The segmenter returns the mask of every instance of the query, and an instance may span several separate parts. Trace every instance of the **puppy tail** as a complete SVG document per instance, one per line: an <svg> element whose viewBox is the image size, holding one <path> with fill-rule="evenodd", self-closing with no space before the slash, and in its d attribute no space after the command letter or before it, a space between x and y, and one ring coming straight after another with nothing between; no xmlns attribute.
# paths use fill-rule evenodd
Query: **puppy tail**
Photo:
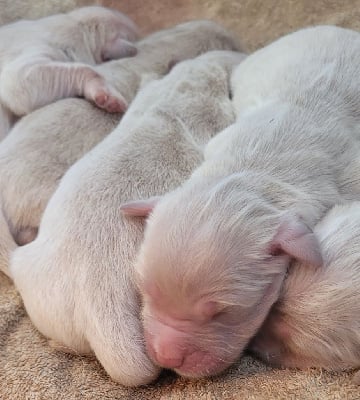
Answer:
<svg viewBox="0 0 360 400"><path fill-rule="evenodd" d="M9 268L9 264L11 253L18 247L14 240L13 236L11 235L9 227L6 219L0 207L0 271L7 275L11 279L12 279Z"/></svg>

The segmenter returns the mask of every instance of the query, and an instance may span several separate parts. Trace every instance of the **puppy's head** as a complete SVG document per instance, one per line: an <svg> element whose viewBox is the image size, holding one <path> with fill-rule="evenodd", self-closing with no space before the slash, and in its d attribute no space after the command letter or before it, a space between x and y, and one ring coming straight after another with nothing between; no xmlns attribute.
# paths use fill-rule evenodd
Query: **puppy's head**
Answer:
<svg viewBox="0 0 360 400"><path fill-rule="evenodd" d="M241 189L241 179L232 176L217 183L200 181L183 187L165 196L155 207L149 219L144 240L136 265L138 284L143 300L143 320L147 349L154 362L163 367L173 369L183 376L198 377L219 373L232 364L240 355L250 339L263 322L271 306L276 300L289 260L291 256L313 258L318 262L316 243L312 244L312 233L297 219L281 221L279 213L255 195ZM122 207L125 213L135 215L145 215L153 209L156 199L149 201L128 203ZM305 246L309 248L305 251L301 251Z"/></svg>
<svg viewBox="0 0 360 400"><path fill-rule="evenodd" d="M299 323L298 316L290 315L284 310L282 310L282 302L278 302L274 307L257 334L251 341L248 348L251 353L266 363L275 367L304 368L320 366L327 366L322 362L324 357L318 357L319 349L323 349L326 342L319 337L319 333L314 332L318 326L308 319L309 324ZM308 320L304 314L302 322Z"/></svg>
<svg viewBox="0 0 360 400"><path fill-rule="evenodd" d="M289 269L289 274L285 280L280 296L260 330L250 344L249 349L265 362L275 366L294 367L298 368L317 367L336 369L358 366L359 352L359 295L360 275L359 271L360 257L357 250L360 244L360 202L355 202L350 205L335 206L314 229L320 246L323 259L323 266L315 271L308 268L298 261L294 262Z"/></svg>
<svg viewBox="0 0 360 400"><path fill-rule="evenodd" d="M354 348L355 343L351 344L343 328L339 326L340 321L332 320L332 312L326 309L322 304L317 302L316 293L313 299L308 291L312 290L312 283L308 281L308 288L301 292L297 292L283 296L270 312L266 320L256 335L249 344L249 351L268 364L277 367L284 367L305 369L311 367L321 367L335 369L340 368L345 365L350 353ZM333 303L331 299L321 295L323 302ZM341 307L337 309L334 303L334 315L339 311L346 311ZM327 295L336 295L333 287ZM352 328L346 323L348 329ZM347 319L346 313L343 319Z"/></svg>
<svg viewBox="0 0 360 400"><path fill-rule="evenodd" d="M109 9L104 7L93 6L76 9L68 14L82 24L86 32L89 45L93 52L95 61L98 63L120 58L133 56L137 54L137 48L132 42L138 39L139 33L137 28L133 21L119 11Z"/></svg>

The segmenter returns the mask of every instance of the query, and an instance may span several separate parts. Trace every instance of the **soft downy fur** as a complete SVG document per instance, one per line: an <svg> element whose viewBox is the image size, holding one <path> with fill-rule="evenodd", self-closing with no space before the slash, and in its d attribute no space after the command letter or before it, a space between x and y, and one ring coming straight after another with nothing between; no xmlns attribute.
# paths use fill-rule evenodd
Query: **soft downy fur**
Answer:
<svg viewBox="0 0 360 400"><path fill-rule="evenodd" d="M358 173L347 165L356 165L360 149L360 108L359 89L360 35L356 32L335 27L322 26L302 30L284 37L251 55L235 69L232 82L237 121L210 141L205 151L205 161L180 188L166 195L157 202L139 201L123 205L124 212L144 216L151 213L136 265L139 288L142 294L144 328L147 348L154 362L189 377L198 377L219 373L235 361L261 325L276 300L290 260L295 259L311 265L313 270L322 263L320 248L312 229L329 208L345 199L356 198L360 193Z"/></svg>
<svg viewBox="0 0 360 400"><path fill-rule="evenodd" d="M38 19L53 14L68 12L73 9L87 5L88 0L63 0L60 2L57 0L46 0L46 2L38 1L34 2L30 2L22 0L0 0L0 7L1 11L0 16L0 26L6 24L22 19ZM98 1L94 1L94 3L99 3Z"/></svg>
<svg viewBox="0 0 360 400"><path fill-rule="evenodd" d="M360 362L360 202L355 202L347 205L336 206L316 225L314 232L320 244L324 265L315 271L311 266L295 261L290 267L278 300L272 309L264 324L251 344L249 348L266 362L278 366L303 368L314 367L321 367L331 370L340 370L346 368L360 368Z"/></svg>
<svg viewBox="0 0 360 400"><path fill-rule="evenodd" d="M85 154L115 128L121 116L117 114L110 115L94 107L83 99L65 99L44 107L30 114L17 123L9 135L0 143L0 196L3 212L9 224L12 233L18 244L25 244L35 238L42 214L50 197L55 190L62 176L71 165ZM221 26L209 21L193 21L160 31L145 38L137 43L139 51L136 56L106 63L96 67L97 72L106 78L107 82L130 104L140 87L145 85L150 81L167 73L172 62L194 57L207 49L236 48L237 44ZM137 108L139 118L149 105L145 104L143 108Z"/></svg>
<svg viewBox="0 0 360 400"><path fill-rule="evenodd" d="M120 212L120 204L136 196L149 196L162 194L180 184L202 160L204 146L211 137L234 121L235 116L229 94L229 78L232 67L244 58L243 54L235 52L212 52L195 59L178 63L165 78L151 82L140 91L118 127L90 152L70 168L61 181L58 188L50 200L42 218L37 238L30 244L20 247L13 252L8 273L12 278L23 299L27 311L35 326L47 337L58 343L58 348L80 353L94 353L112 379L125 385L135 386L147 383L156 378L160 368L153 365L145 351L139 311L140 304L133 278L132 263L142 237L143 221L124 218ZM211 47L210 29L200 48ZM233 48L235 44L230 37L226 41L224 37L222 47ZM190 43L195 43L196 33Z"/></svg>
<svg viewBox="0 0 360 400"><path fill-rule="evenodd" d="M0 138L5 136L15 117L23 116L40 107L62 98L82 96L93 102L99 107L111 112L123 112L127 105L124 99L114 92L111 86L92 66L108 60L135 55L137 51L135 45L130 43L138 38L137 28L133 22L120 12L102 7L93 6L80 8L65 14L54 15L37 20L23 20L0 27L0 117L7 122L0 122Z"/></svg>

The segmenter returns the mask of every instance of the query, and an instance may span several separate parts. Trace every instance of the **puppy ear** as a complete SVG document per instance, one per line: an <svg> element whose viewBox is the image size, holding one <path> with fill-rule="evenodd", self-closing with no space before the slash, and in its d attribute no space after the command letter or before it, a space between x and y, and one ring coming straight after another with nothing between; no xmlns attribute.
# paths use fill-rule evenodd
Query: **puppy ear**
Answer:
<svg viewBox="0 0 360 400"><path fill-rule="evenodd" d="M116 40L110 43L106 44L102 52L102 59L104 62L118 59L126 57L132 57L136 55L138 51L137 47L132 43L120 37L119 36Z"/></svg>
<svg viewBox="0 0 360 400"><path fill-rule="evenodd" d="M287 215L283 217L277 232L270 244L270 253L274 255L285 254L302 262L316 266L321 266L323 262L319 243L313 231L296 215Z"/></svg>
<svg viewBox="0 0 360 400"><path fill-rule="evenodd" d="M144 217L148 217L150 213L151 213L161 197L159 196L155 196L148 199L144 200L131 201L123 204L120 207L121 212L125 215L131 216Z"/></svg>

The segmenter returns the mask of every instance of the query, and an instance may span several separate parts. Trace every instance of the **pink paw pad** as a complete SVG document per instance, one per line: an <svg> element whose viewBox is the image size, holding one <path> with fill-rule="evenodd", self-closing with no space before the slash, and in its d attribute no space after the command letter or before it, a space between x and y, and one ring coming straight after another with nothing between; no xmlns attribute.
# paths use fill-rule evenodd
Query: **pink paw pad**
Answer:
<svg viewBox="0 0 360 400"><path fill-rule="evenodd" d="M114 112L112 113L122 112L126 111L127 106L126 105L124 102L116 98L117 97L110 96L106 108L108 112Z"/></svg>
<svg viewBox="0 0 360 400"><path fill-rule="evenodd" d="M95 96L95 102L99 107L103 107L107 105L106 104L108 100L108 95L103 91L99 91Z"/></svg>
<svg viewBox="0 0 360 400"><path fill-rule="evenodd" d="M125 112L127 108L126 101L119 94L119 97L111 93L110 89L105 84L102 79L93 79L86 83L84 94L85 98L95 103L96 106L107 111L111 113L118 113Z"/></svg>
<svg viewBox="0 0 360 400"><path fill-rule="evenodd" d="M118 113L126 111L127 107L127 106L124 100L118 98L102 89L95 94L95 96L94 100L96 105L100 108L104 109L109 112L114 113Z"/></svg>

